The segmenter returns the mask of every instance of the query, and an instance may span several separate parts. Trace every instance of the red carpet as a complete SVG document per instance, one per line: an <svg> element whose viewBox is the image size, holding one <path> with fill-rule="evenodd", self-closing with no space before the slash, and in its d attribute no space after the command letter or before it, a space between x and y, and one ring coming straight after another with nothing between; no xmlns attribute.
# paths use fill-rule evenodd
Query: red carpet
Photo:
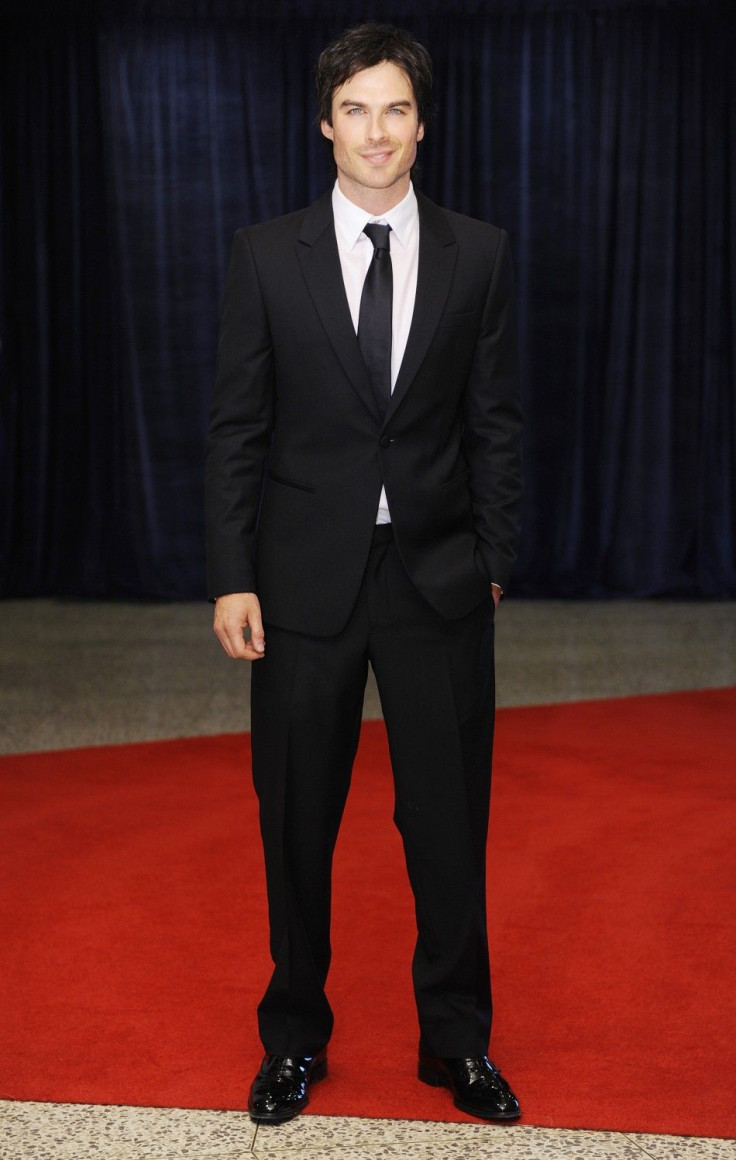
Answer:
<svg viewBox="0 0 736 1160"><path fill-rule="evenodd" d="M502 711L499 718L490 855L491 922L496 1008L492 1053L521 1095L528 1124L724 1136L736 1135L734 988L734 879L736 759L736 688ZM262 870L245 735L0 758L0 834L4 900L1 930L0 1098L241 1109L260 1054L253 1009L268 974ZM336 865L334 963L330 992L337 1017L329 1080L314 1089L312 1112L459 1120L447 1093L426 1088L414 1078L416 1031L410 984L412 907L391 815L392 796L382 724L366 724ZM370 956L360 960L352 947L358 927ZM351 1060L356 1047L366 1068Z"/></svg>

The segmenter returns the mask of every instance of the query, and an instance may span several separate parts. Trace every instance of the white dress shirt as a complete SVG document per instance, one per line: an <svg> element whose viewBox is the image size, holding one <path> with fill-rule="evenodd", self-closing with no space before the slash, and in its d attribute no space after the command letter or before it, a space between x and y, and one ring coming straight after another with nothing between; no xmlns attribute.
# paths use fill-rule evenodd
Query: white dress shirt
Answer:
<svg viewBox="0 0 736 1160"><path fill-rule="evenodd" d="M368 222L391 225L390 246L393 277L391 378L391 387L393 391L406 347L413 314L416 294L419 246L419 220L417 200L412 185L403 200L381 217L374 217L349 200L335 183L332 196L332 202L338 250L350 313L357 335L361 295L364 282L374 251L371 241L363 231ZM391 519L385 489L381 489L376 523L389 523Z"/></svg>

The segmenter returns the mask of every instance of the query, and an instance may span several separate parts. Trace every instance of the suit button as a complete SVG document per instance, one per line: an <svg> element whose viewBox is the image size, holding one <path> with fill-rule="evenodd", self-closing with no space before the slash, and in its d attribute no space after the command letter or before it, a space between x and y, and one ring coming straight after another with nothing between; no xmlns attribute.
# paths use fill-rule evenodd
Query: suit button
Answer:
<svg viewBox="0 0 736 1160"><path fill-rule="evenodd" d="M381 448L385 449L389 447L394 440L385 434L380 437L379 444Z"/></svg>

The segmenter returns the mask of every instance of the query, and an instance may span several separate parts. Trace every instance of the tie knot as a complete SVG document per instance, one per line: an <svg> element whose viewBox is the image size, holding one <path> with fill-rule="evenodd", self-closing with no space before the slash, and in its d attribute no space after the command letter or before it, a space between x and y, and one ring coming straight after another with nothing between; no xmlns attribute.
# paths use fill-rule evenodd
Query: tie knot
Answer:
<svg viewBox="0 0 736 1160"><path fill-rule="evenodd" d="M390 225L385 225L377 223L367 223L364 228L364 231L374 246L374 251L386 250L390 250L389 235L391 229Z"/></svg>

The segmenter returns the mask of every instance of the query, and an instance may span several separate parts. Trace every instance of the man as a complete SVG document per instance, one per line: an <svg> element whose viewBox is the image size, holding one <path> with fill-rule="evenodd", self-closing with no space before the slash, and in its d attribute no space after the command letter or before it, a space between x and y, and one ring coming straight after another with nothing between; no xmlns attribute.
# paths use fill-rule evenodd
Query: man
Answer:
<svg viewBox="0 0 736 1160"><path fill-rule="evenodd" d="M252 660L253 777L259 799L267 878L273 974L257 1013L266 1056L248 1097L252 1119L273 1124L291 1118L306 1105L309 1085L325 1076L333 1016L324 991L330 959L330 884L332 857L357 745L368 662L374 667L387 728L396 790L396 815L416 903L418 935L412 971L420 1026L419 1079L451 1089L457 1106L484 1119L510 1120L520 1115L517 1099L487 1056L491 1017L484 878L493 728L493 615L514 563L521 491L520 431L510 257L505 232L437 207L412 189L411 171L428 116L432 76L428 52L401 29L371 24L349 30L319 57L317 83L322 132L332 143L338 178L333 190L309 208L237 233L226 284L207 464L209 585L215 604L215 630L229 657Z"/></svg>

